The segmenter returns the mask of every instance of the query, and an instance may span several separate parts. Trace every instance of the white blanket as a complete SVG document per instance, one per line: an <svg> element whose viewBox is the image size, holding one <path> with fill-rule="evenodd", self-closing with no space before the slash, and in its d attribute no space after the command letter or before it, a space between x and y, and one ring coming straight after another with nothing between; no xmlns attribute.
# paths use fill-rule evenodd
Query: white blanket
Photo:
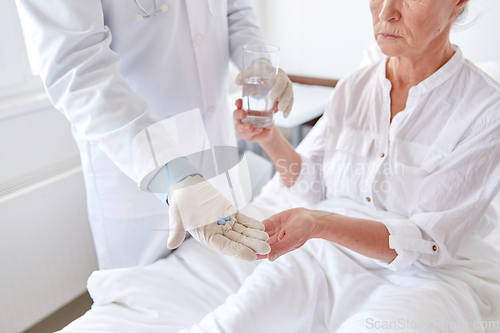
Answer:
<svg viewBox="0 0 500 333"><path fill-rule="evenodd" d="M500 332L500 256L498 250L481 241L468 245L479 247L475 257L458 259L446 267L433 272L415 271L393 272L381 267L372 260L323 240L311 240L302 248L282 257L275 262L246 263L207 250L193 239L189 239L170 256L147 267L120 269L94 272L88 282L88 289L95 303L89 312L65 328L62 332L225 332L229 333L300 332L443 332ZM263 193L244 212L261 220L281 210L305 204L283 190L275 179L263 189ZM322 203L314 208L362 218L380 218L390 213L374 212L345 198ZM498 243L499 230L490 238Z"/></svg>

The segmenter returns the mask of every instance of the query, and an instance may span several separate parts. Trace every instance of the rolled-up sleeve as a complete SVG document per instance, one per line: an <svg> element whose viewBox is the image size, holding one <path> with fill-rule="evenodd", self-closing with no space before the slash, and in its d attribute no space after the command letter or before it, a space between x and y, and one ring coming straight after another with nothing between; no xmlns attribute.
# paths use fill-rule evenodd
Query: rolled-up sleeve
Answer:
<svg viewBox="0 0 500 333"><path fill-rule="evenodd" d="M416 261L417 261L422 253L433 254L437 252L438 248L435 242L422 239L422 233L416 224L408 220L391 219L379 221L385 225L389 232L389 247L397 252L397 257L392 262L388 263L383 261L379 261L379 264L394 271L403 270L411 266Z"/></svg>
<svg viewBox="0 0 500 333"><path fill-rule="evenodd" d="M440 165L422 181L413 200L408 219L381 220L390 233L389 240L389 246L397 252L397 257L390 263L378 261L382 265L393 270L402 270L416 264L420 267L427 268L439 267L451 262L469 236L476 232L481 221L492 200L500 190L500 120L496 111L496 116L475 129L470 135L455 147L451 154L444 158Z"/></svg>

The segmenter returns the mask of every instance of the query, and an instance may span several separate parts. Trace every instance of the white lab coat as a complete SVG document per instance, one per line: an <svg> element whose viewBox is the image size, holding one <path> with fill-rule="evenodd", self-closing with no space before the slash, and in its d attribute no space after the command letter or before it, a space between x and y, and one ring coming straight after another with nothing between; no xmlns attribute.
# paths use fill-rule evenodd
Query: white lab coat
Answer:
<svg viewBox="0 0 500 333"><path fill-rule="evenodd" d="M40 58L40 74L52 102L71 122L74 135L80 149L87 192L89 215L100 268L122 267L148 264L167 254L166 243L168 236L168 208L150 193L144 192L136 185L141 182L135 170L132 143L137 134L158 121L193 108L199 108L211 146L236 145L231 113L227 106L228 64L230 58L241 68L242 47L247 44L262 43L264 39L249 0L158 0L158 6L166 4L169 10L160 15L138 21L134 18L141 13L133 0L91 0L81 1L53 0L49 2L38 0L18 0L18 9L32 44ZM148 10L153 8L154 0L141 0L141 5ZM189 131L189 123L179 125L179 131Z"/></svg>

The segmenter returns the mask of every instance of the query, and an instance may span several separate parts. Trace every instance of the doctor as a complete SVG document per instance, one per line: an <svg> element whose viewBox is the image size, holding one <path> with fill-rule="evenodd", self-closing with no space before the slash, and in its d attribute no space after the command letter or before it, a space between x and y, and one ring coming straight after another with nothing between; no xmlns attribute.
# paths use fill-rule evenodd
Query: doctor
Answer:
<svg viewBox="0 0 500 333"><path fill-rule="evenodd" d="M174 248L182 243L185 231L196 225L190 233L205 246L245 260L254 260L257 254L270 252L262 223L243 216L183 158L186 154L171 132L158 133L154 128L163 119L174 119L189 110L199 108L210 146L236 146L231 114L227 104L228 66L230 58L241 68L243 45L265 43L249 0L18 0L18 9L28 36L39 57L41 77L51 101L69 120L80 151L87 193L88 211L100 269L145 265L165 256ZM290 80L281 70L273 94L279 102L278 109L288 114L293 100ZM177 133L189 134L191 123L177 119ZM156 198L150 193L154 187L167 188ZM148 165L147 156L155 157L155 166Z"/></svg>

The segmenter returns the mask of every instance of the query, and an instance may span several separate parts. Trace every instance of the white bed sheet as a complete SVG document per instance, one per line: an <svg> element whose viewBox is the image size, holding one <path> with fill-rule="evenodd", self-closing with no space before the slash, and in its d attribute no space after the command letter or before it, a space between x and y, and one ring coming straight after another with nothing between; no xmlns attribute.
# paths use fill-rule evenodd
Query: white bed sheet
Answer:
<svg viewBox="0 0 500 333"><path fill-rule="evenodd" d="M485 239L485 241L500 251L500 222L499 222L495 230L492 231ZM500 194L498 194L492 203L493 208L496 210L498 218L500 219Z"/></svg>
<svg viewBox="0 0 500 333"><path fill-rule="evenodd" d="M326 241L311 241L302 249L282 260L278 269L268 262L247 263L208 251L193 239L188 239L181 248L165 259L143 268L130 268L95 272L89 280L88 287L95 303L89 312L65 328L62 332L177 332L192 327L190 332L302 332L306 326L311 332L330 332L334 328L340 332L352 332L366 323L367 315L377 319L377 312L360 311L370 307L371 303L378 293L392 293L385 287L376 288L370 284L373 277L355 283L357 287L361 284L368 288L364 292L372 301L360 300L354 307L333 311L323 310L319 312L331 314L318 320L309 309L318 307L318 299L304 295L300 303L294 306L300 298L289 291L315 287L315 293L328 295L334 287L337 294L321 301L323 307L331 307L332 303L353 301L350 295L343 296L338 291L352 288L339 273L351 259L365 261L363 267L370 266L369 259L330 247ZM406 292L406 297L391 300L391 312L397 307L399 316L415 315L414 322L429 319L436 310L436 303L451 309L458 303L457 298L441 297L440 302L430 302L426 305L425 300L435 296L437 287L444 290L444 286L434 285ZM263 189L262 194L243 210L254 218L263 219L282 210L306 205L300 200L282 189L275 176ZM376 213L346 199L324 202L314 208L327 210L351 216L378 218L387 217L387 212ZM286 310L277 306L265 311L269 316L264 318L262 313L247 323L233 320L243 313L249 313L253 315L278 299L286 304ZM448 312L451 317L446 320L479 321L474 310L464 310L458 310ZM500 227L488 237L489 243L500 250ZM337 263L326 267L319 261L311 266L311 260L316 260L311 253ZM491 306L500 309L500 284L496 303L490 298ZM318 283L318 272L324 273L326 283ZM496 208L500 213L500 196L493 201ZM364 268L355 267L349 270L359 270L358 274L362 275ZM409 304L407 298L419 299L422 303L415 301ZM272 284L279 279L283 282L271 288ZM463 332L484 332L481 330L463 330ZM461 319L456 315L461 312L467 314ZM275 321L277 315L288 320ZM416 287L423 282L412 282ZM434 332L430 328L421 332ZM255 326L258 320L263 326ZM447 332L440 329L435 332ZM461 330L449 330L457 333Z"/></svg>

